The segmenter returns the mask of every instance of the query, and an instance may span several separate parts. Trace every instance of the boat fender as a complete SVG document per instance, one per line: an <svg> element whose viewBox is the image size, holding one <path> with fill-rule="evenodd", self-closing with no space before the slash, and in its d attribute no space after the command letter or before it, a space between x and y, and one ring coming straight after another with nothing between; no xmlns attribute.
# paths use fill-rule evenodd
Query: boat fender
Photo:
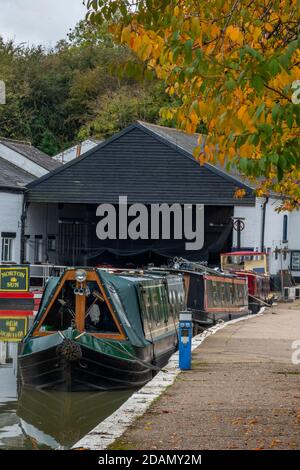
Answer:
<svg viewBox="0 0 300 470"><path fill-rule="evenodd" d="M79 361L82 357L82 351L81 347L78 343L73 340L65 338L61 344L57 346L56 351L56 355L61 357L70 362L74 362Z"/></svg>

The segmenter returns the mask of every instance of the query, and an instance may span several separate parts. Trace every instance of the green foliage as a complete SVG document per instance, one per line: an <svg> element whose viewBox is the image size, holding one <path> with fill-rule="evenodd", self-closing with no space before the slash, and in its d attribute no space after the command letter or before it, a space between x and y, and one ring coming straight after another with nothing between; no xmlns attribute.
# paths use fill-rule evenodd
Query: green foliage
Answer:
<svg viewBox="0 0 300 470"><path fill-rule="evenodd" d="M87 137L106 138L137 119L144 119L156 123L159 119L159 111L162 101L166 104L169 100L164 93L164 87L150 75L151 81L147 80L149 73L138 59L134 58L128 48L122 45L116 45L105 24L100 26L81 21L69 34L67 39L59 41L54 49L47 50L40 46L34 47L27 47L15 44L11 41L4 42L0 36L0 80L5 80L7 93L7 104L0 107L0 137L4 137L30 141L44 152L53 155Z"/></svg>

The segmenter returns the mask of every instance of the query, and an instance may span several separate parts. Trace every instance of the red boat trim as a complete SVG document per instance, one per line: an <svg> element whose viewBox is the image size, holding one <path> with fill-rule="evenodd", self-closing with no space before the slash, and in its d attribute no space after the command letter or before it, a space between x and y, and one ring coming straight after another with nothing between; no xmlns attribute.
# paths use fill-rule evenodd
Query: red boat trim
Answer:
<svg viewBox="0 0 300 470"><path fill-rule="evenodd" d="M24 310L0 310L0 317L14 316L18 316L22 317L27 316L25 317L33 316L34 314L33 310L28 310L30 311Z"/></svg>
<svg viewBox="0 0 300 470"><path fill-rule="evenodd" d="M34 298L34 294L31 292L22 292L24 293L16 292L0 292L0 298L10 298L21 299Z"/></svg>
<svg viewBox="0 0 300 470"><path fill-rule="evenodd" d="M222 282L237 284L245 284L245 283L244 279L240 279L231 277L223 277L211 275L205 275L205 279L211 280L224 283Z"/></svg>

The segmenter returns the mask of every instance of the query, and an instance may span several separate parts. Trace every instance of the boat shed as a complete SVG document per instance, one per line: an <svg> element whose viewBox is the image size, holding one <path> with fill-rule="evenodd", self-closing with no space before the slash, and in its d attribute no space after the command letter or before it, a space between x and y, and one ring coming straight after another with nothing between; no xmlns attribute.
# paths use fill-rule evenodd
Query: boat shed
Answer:
<svg viewBox="0 0 300 470"><path fill-rule="evenodd" d="M33 263L41 263L46 262L63 265L141 265L147 263L161 263L171 257L178 256L217 263L220 251L230 249L232 244L232 218L235 205L244 206L255 206L254 190L240 179L210 164L201 165L193 158L193 151L197 144L197 135L190 135L178 130L138 121L74 160L29 184L26 193L26 220L24 234L24 260ZM99 239L96 233L99 218L96 213L99 204L111 204L118 210L120 196L127 196L128 206L139 203L149 207L154 204L165 204L171 207L174 203L183 207L203 206L204 216L204 244L199 250L186 250L186 237L174 236L174 218L169 217L173 225L170 230L171 236L167 240L159 231L159 236L134 240L118 236L114 239ZM236 199L235 194L238 188L245 188L245 196L241 199ZM195 225L195 213L191 224Z"/></svg>

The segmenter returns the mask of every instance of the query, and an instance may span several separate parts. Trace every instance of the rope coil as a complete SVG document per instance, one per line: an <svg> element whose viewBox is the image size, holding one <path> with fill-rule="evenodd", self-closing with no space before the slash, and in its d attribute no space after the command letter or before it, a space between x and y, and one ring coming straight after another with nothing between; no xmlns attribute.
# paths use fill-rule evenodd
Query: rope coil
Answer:
<svg viewBox="0 0 300 470"><path fill-rule="evenodd" d="M73 340L65 338L61 344L57 346L56 351L56 355L61 357L70 362L73 362L80 361L82 357L82 350L80 344L79 344Z"/></svg>

